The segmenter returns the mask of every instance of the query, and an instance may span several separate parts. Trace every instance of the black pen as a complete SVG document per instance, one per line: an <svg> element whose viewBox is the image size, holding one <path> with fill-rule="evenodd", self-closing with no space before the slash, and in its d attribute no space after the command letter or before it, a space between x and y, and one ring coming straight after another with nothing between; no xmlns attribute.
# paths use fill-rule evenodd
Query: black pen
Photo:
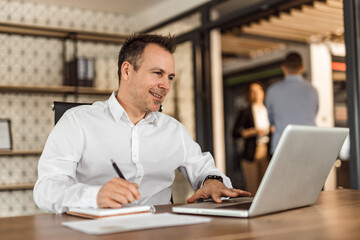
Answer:
<svg viewBox="0 0 360 240"><path fill-rule="evenodd" d="M117 165L113 160L112 158L111 160L113 167L117 173L120 178L125 179L125 178L121 172Z"/></svg>

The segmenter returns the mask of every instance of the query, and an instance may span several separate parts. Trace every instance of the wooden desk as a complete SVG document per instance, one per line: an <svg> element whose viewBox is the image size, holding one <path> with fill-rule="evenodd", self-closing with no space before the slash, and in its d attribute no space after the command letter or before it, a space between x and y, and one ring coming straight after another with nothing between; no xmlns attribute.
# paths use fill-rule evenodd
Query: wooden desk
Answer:
<svg viewBox="0 0 360 240"><path fill-rule="evenodd" d="M274 214L249 219L216 217L209 223L187 226L183 226L137 231L98 236L84 234L61 226L61 222L68 221L81 220L80 218L64 215L45 214L41 215L18 217L0 218L0 239L5 240L60 240L125 239L145 239L168 240L185 239L208 240L251 239L360 239L360 191L354 190L338 190L336 191L322 192L317 203L312 206ZM170 211L171 205L157 207L158 212L163 212Z"/></svg>

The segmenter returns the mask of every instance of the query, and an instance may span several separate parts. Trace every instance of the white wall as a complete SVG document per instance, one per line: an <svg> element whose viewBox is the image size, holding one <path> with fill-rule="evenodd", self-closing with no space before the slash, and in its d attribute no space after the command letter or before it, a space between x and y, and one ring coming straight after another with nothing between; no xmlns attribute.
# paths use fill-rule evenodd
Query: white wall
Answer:
<svg viewBox="0 0 360 240"><path fill-rule="evenodd" d="M211 67L212 101L212 107L213 129L214 153L215 163L218 169L220 169L224 173L226 173L225 151L224 118L223 86L222 70L221 45L221 35L220 31L215 29L211 31L210 36Z"/></svg>
<svg viewBox="0 0 360 240"><path fill-rule="evenodd" d="M311 76L311 81L313 85L317 90L319 95L319 109L316 121L317 126L330 127L334 127L334 115L333 111L334 107L333 100L333 92L331 60L331 54L329 49L326 44L322 43L314 43L310 44Z"/></svg>
<svg viewBox="0 0 360 240"><path fill-rule="evenodd" d="M316 121L317 126L324 127L334 127L334 108L333 91L332 74L331 61L332 63L330 48L324 43L314 43L310 44L311 76L313 86L317 89L319 96L319 109ZM324 190L332 190L336 189L336 169L334 165L325 183Z"/></svg>

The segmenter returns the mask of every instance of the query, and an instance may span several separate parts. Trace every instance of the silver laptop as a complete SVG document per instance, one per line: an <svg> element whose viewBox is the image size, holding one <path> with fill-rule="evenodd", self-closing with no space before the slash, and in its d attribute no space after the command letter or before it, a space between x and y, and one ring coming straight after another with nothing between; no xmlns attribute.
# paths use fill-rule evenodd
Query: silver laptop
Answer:
<svg viewBox="0 0 360 240"><path fill-rule="evenodd" d="M172 211L178 213L210 215L226 216L237 217L252 217L282 211L311 205L316 202L331 169L349 132L348 128L330 128L306 126L288 125L284 131L260 185L254 198L244 197L225 200L220 204L212 202L206 202L196 203L173 207Z"/></svg>

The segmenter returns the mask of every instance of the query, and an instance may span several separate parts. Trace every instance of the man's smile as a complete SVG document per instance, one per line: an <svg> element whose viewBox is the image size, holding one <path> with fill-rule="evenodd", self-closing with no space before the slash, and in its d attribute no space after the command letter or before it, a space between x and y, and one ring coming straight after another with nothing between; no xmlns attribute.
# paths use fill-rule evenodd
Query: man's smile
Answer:
<svg viewBox="0 0 360 240"><path fill-rule="evenodd" d="M155 93L151 91L149 91L153 96L159 100L161 100L163 96L157 93Z"/></svg>

